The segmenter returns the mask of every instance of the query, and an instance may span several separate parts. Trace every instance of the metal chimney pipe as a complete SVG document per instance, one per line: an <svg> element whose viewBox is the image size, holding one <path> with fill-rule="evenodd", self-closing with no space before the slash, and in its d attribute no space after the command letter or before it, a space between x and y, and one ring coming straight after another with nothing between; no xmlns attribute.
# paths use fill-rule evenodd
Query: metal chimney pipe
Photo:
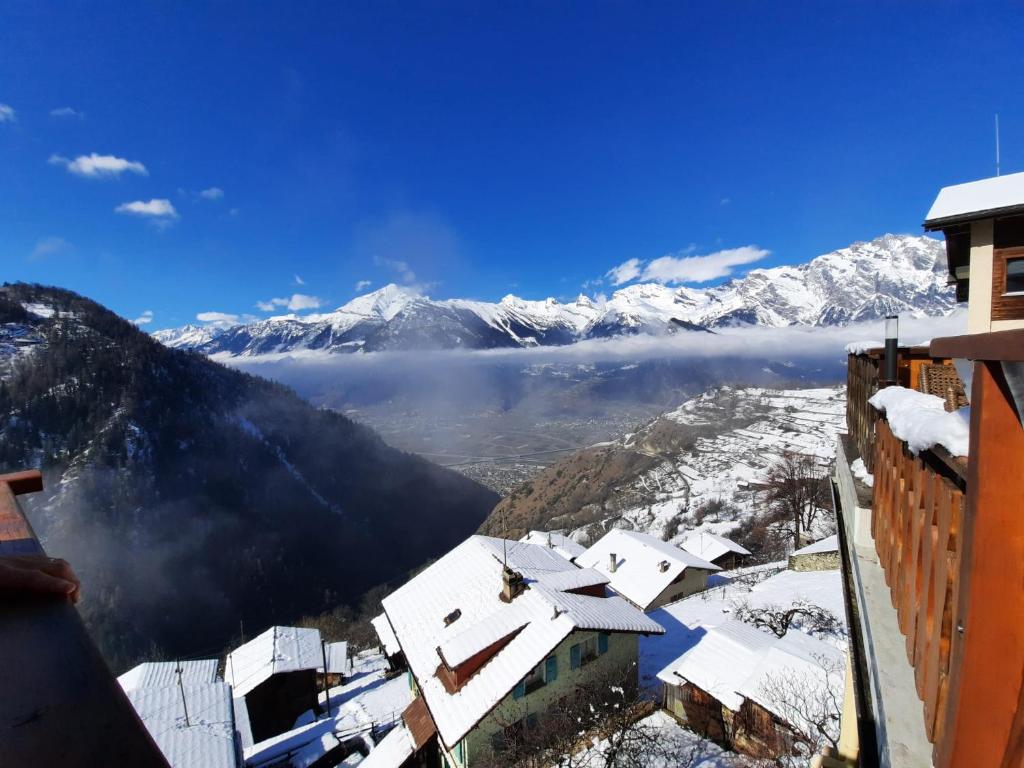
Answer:
<svg viewBox="0 0 1024 768"><path fill-rule="evenodd" d="M897 382L898 333L898 316L895 315L891 316L887 316L885 320L885 347L884 376L887 384L891 385Z"/></svg>
<svg viewBox="0 0 1024 768"><path fill-rule="evenodd" d="M615 553L610 553L609 558L609 563L608 567L610 573L615 573L617 568L617 558Z"/></svg>

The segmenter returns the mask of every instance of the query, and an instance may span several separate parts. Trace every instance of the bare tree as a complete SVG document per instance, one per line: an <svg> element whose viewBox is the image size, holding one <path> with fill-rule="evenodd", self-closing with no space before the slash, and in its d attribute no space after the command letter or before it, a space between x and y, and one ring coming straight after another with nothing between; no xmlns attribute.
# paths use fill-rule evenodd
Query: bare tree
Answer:
<svg viewBox="0 0 1024 768"><path fill-rule="evenodd" d="M825 745L838 749L844 678L844 669L841 661L816 654L814 668L802 671L790 670L766 676L760 686L762 695L773 702L773 712L792 726L794 737L794 755L781 758L783 764L806 765L808 757L818 753Z"/></svg>
<svg viewBox="0 0 1024 768"><path fill-rule="evenodd" d="M845 626L835 614L827 609L804 600L798 600L788 607L772 605L753 607L745 601L734 604L732 613L735 618L762 629L767 629L780 638L786 635L791 627L796 626L811 634L846 635Z"/></svg>
<svg viewBox="0 0 1024 768"><path fill-rule="evenodd" d="M767 478L767 500L772 511L791 521L795 549L801 547L801 533L811 531L822 513L830 504L829 479L812 456L787 452L769 471Z"/></svg>

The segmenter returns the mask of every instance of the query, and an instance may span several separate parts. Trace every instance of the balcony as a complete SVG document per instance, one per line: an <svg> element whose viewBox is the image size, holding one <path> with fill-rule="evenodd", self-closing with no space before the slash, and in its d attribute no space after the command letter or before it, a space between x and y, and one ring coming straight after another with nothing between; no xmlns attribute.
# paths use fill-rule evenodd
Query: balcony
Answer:
<svg viewBox="0 0 1024 768"><path fill-rule="evenodd" d="M89 637L77 610L65 599L0 593L0 755L4 766L69 766L73 768L101 765L117 765L167 768L167 763L136 714ZM0 556L45 554L15 497L42 490L42 476L37 472L0 475Z"/></svg>
<svg viewBox="0 0 1024 768"><path fill-rule="evenodd" d="M1018 766L1024 764L1024 462L1024 433L1019 416L1024 386L1024 331L1005 332L935 340L917 355L917 367L956 360L973 361L969 457L952 456L938 445L914 455L867 399L877 387L881 349L849 357L848 434L839 440L835 481L851 631L861 766ZM873 474L873 488L851 468L859 457ZM915 358L904 361L906 376L900 383L913 386Z"/></svg>

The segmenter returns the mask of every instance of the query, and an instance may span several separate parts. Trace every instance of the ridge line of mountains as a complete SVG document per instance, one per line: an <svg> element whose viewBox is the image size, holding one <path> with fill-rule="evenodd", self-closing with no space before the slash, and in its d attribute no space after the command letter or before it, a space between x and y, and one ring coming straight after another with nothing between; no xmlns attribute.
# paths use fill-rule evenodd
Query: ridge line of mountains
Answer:
<svg viewBox="0 0 1024 768"><path fill-rule="evenodd" d="M633 284L616 291L603 303L580 295L574 302L530 301L510 295L495 303L461 299L433 300L413 290L392 284L354 299L330 313L279 316L226 328L188 326L154 332L153 336L166 346L231 357L310 351L346 353L392 350L465 349L567 345L583 340L634 334L665 334L692 331L713 331L721 327L810 325L832 326L879 319L891 314L921 316L949 313L957 304L948 286L945 250L941 241L925 236L888 234L816 257L801 265L750 270L745 276L709 288L671 287L657 283Z"/></svg>

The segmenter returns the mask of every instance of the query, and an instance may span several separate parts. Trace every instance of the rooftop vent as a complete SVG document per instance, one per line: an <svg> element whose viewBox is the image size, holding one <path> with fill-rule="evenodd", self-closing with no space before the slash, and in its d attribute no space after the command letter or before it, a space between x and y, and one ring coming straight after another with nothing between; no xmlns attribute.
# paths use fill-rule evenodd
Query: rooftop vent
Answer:
<svg viewBox="0 0 1024 768"><path fill-rule="evenodd" d="M523 575L504 565L502 576L502 589L500 597L503 602L510 603L515 598L524 592L526 587Z"/></svg>
<svg viewBox="0 0 1024 768"><path fill-rule="evenodd" d="M609 560L608 569L610 573L615 573L617 569L617 557L615 553L609 553Z"/></svg>
<svg viewBox="0 0 1024 768"><path fill-rule="evenodd" d="M444 617L444 625L447 627L453 623L461 617L461 609L458 608L453 611Z"/></svg>
<svg viewBox="0 0 1024 768"><path fill-rule="evenodd" d="M658 565L660 572L664 573L669 569L670 565L667 560L662 560Z"/></svg>

